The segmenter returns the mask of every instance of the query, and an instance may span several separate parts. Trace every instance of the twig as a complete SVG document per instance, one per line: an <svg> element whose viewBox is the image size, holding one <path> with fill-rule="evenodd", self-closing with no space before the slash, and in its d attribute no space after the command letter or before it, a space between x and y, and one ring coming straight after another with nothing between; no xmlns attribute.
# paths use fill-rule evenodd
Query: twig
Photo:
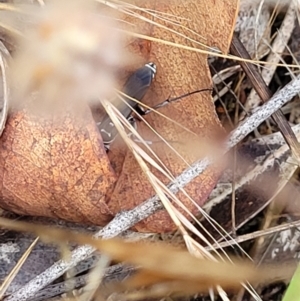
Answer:
<svg viewBox="0 0 300 301"><path fill-rule="evenodd" d="M284 138L291 149L293 154L299 163L300 161L300 146L295 135L280 108L272 114L272 117L278 126L281 133L283 134ZM251 82L254 88L260 97L263 102L267 102L272 97L272 93L264 81L261 75L255 66L246 62L240 62L241 66ZM238 56L248 59L250 58L249 54L243 45L237 37L233 35L233 39L230 48L231 53Z"/></svg>
<svg viewBox="0 0 300 301"><path fill-rule="evenodd" d="M267 59L268 62L272 63L272 65L269 65L262 68L261 74L263 78L268 86L273 77L274 73L277 68L277 64L280 60L280 56L283 52L285 48L293 30L296 16L296 10L295 3L291 2L281 26L273 43L272 42L271 52ZM247 112L248 112L252 109L258 107L261 100L255 91L256 90L252 90L244 105ZM241 118L245 117L246 112L242 112Z"/></svg>
<svg viewBox="0 0 300 301"><path fill-rule="evenodd" d="M296 95L300 92L300 76L298 76L278 92L272 98L249 117L242 122L231 134L222 152L225 154L229 149L238 143L257 127ZM21 289L6 298L6 301L21 301L27 299L65 273L68 269L72 268L81 261L88 258L95 250L89 246L82 246L75 249L72 253L70 261L67 262L62 260L58 261L38 276L33 279ZM157 196L154 196L132 210L118 214L109 224L100 231L95 234L95 237L110 238L118 235L138 222L144 219L157 211L162 209L162 205ZM176 178L176 182L169 184L168 188L174 193L176 193L200 174L212 163L210 159L206 158L203 160L197 161Z"/></svg>

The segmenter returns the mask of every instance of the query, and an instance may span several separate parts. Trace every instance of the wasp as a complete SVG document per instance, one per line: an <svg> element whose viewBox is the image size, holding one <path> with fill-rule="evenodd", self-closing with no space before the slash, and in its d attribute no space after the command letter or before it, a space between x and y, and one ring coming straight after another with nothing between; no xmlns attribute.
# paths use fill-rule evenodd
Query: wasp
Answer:
<svg viewBox="0 0 300 301"><path fill-rule="evenodd" d="M145 115L170 103L200 92L208 91L212 91L212 88L198 90L191 92L185 94L178 97L173 98L169 98L152 108L148 109L141 107L138 103L142 100L155 77L157 67L153 62L149 62L139 69L132 74L125 83L123 92L126 96L123 98L123 102L120 98L116 102L116 106L124 117L128 120L132 119L131 118L132 110L136 110L140 115ZM110 145L114 140L118 133L118 132L114 124L107 113L103 118L101 122L97 123L98 128L101 134L103 142L107 150L109 149Z"/></svg>
<svg viewBox="0 0 300 301"><path fill-rule="evenodd" d="M153 62L149 62L142 67L137 70L129 77L124 86L123 92L125 95L123 101L119 98L116 102L116 106L124 117L127 119L131 118L132 110L138 108L138 101L142 100L151 84L155 76L156 72L156 66ZM114 124L107 113L103 118L97 125L99 130L102 137L103 143L108 150L110 145L113 142L118 133L118 132ZM133 99L138 100L134 101Z"/></svg>

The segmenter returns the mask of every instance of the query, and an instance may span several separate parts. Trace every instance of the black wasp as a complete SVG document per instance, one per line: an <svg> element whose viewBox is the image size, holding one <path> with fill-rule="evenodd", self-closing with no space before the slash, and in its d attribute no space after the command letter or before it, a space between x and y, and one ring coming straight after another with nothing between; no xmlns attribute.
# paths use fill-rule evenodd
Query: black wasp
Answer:
<svg viewBox="0 0 300 301"><path fill-rule="evenodd" d="M139 69L132 74L128 79L125 84L124 88L123 93L129 97L124 96L124 102L120 99L117 101L116 106L124 117L129 120L133 109L137 108L138 104L137 102L131 99L132 98L138 101L142 100L151 84L155 76L156 72L156 66L153 62L149 62ZM101 122L97 123L98 128L101 134L104 145L108 149L110 145L113 141L118 133L116 128L110 117L106 114Z"/></svg>

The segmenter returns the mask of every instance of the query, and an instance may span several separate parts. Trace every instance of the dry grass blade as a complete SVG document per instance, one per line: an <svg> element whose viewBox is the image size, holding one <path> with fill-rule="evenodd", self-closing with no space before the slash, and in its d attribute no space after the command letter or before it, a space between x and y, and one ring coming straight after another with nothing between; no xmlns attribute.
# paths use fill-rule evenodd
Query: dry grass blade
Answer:
<svg viewBox="0 0 300 301"><path fill-rule="evenodd" d="M0 6L0 10L7 11L21 12L21 11L17 6L5 3L1 3Z"/></svg>
<svg viewBox="0 0 300 301"><path fill-rule="evenodd" d="M290 222L282 224L261 230L256 231L249 234L247 234L237 238L237 242L243 242L248 240L257 238L277 233L291 229L296 229L299 227L300 223L300 221L293 221L295 222L290 221ZM223 246L222 242L221 245Z"/></svg>
<svg viewBox="0 0 300 301"><path fill-rule="evenodd" d="M214 48L208 46L204 43L198 42L205 39L198 33L186 27L175 21L175 22L160 16L161 12L155 11L150 12L149 10L121 1L116 1L120 4L113 4L112 2L106 1L97 0L97 1L115 9L117 9L125 14L132 16L145 22L149 24L153 24L156 27L164 29L178 36L186 39L186 40L204 48L208 49L208 51L214 51ZM152 18L159 20L165 21L169 24L172 24L185 29L189 32L196 35L196 37L200 39L198 40L194 39L189 36L171 28L158 22L152 20ZM144 12L148 14L150 18L144 16L139 12ZM169 15L176 19L181 18L174 15Z"/></svg>
<svg viewBox="0 0 300 301"><path fill-rule="evenodd" d="M155 38L145 35L124 30L118 30L121 32L127 35L142 39L147 40L154 42L171 46L178 48L187 50L198 53L215 56L215 57L233 60L240 62L246 62L251 64L262 65L273 65L273 63L262 61L258 61L250 59L242 58L236 55L226 55L216 52L210 52L210 51L184 45L165 40ZM277 64L278 67L287 67L299 69L299 65L287 64Z"/></svg>
<svg viewBox="0 0 300 301"><path fill-rule="evenodd" d="M131 151L135 150L139 154L149 163L153 166L163 174L171 181L173 181L174 177L152 149L148 145L147 141L144 140L133 126L129 122L118 110L115 106L114 106L107 100L104 99L100 101L102 105L111 119L114 123L116 128ZM145 151L143 151L135 142L138 142L145 146L145 147L158 162L157 164ZM134 143L131 139L129 139L128 135L123 128L126 128L129 132L132 135L136 138ZM167 143L168 142L164 140L170 147L179 157L181 159L186 162L182 156L178 153L176 151L172 146ZM144 168L145 173L150 172ZM119 98L123 101L125 99ZM132 108L133 112L135 110Z"/></svg>
<svg viewBox="0 0 300 301"><path fill-rule="evenodd" d="M197 235L199 235L199 233L191 223L170 201L171 200L197 223L197 219L193 215L175 195L153 174L145 163L147 162L162 174L166 176L171 182L174 181L174 177L168 169L164 165L160 166L142 149L135 143L129 139L120 124L120 122L129 129L132 134L139 139L139 142L146 146L146 147L154 156L161 163L155 154L143 139L129 123L125 118L119 114L110 103L103 100L102 103L110 117L114 122L116 126L127 145L132 151L137 161L144 172L147 176L152 185L172 220L183 236L186 242L187 246L192 245L189 243L192 239L191 238L185 229L185 227ZM206 251L197 244L197 247L189 248L190 252L193 254L201 254L201 257L206 256L210 257L204 252ZM201 209L191 197L182 188L181 190L190 200L201 212ZM209 241L204 240L209 244Z"/></svg>
<svg viewBox="0 0 300 301"><path fill-rule="evenodd" d="M21 31L18 30L4 23L0 22L0 27L1 27L6 31L14 36L19 37L17 38L21 37L24 37Z"/></svg>
<svg viewBox="0 0 300 301"><path fill-rule="evenodd" d="M24 263L32 251L36 244L39 239L39 237L37 237L31 244L26 251L22 256L18 262L10 273L0 287L0 299L2 299L5 294L6 290L12 282L22 267Z"/></svg>
<svg viewBox="0 0 300 301"><path fill-rule="evenodd" d="M106 256L102 256L97 264L88 275L87 285L83 288L83 292L81 296L79 297L79 301L88 301L93 300L93 299L102 280L105 272L105 268L107 268L108 267L110 263L110 259Z"/></svg>
<svg viewBox="0 0 300 301"><path fill-rule="evenodd" d="M116 114L114 114L113 108L109 102L103 100L102 104L105 108L111 119L114 123L120 134L127 145L134 155L136 160L147 177L152 186L159 197L170 216L177 227L183 234L187 234L186 233L178 215L177 211L166 196L169 192L169 197L176 203L180 206L183 207L183 205L175 195L171 194L166 187L150 170L146 163L147 162L157 169L171 181L175 180L174 179L169 170L163 165L163 169L133 141L129 139L126 133L122 128ZM154 156L158 159L155 153L154 154L147 144L137 132L134 128L130 126L129 128L132 133L139 138L141 143L143 143ZM129 125L127 120L123 120L124 123ZM189 213L187 208L182 208Z"/></svg>
<svg viewBox="0 0 300 301"><path fill-rule="evenodd" d="M191 288L199 288L202 290L200 283L207 285L206 289L211 286L221 285L225 288L231 288L240 286L240 282L246 280L253 282L268 281L271 271L281 277L286 277L291 274L289 269L286 270L266 267L257 269L249 263L234 260L234 264L223 262L219 263L214 261L198 259L186 251L179 250L162 244L129 243L118 239L103 240L99 240L87 235L59 229L55 229L45 226L13 221L1 218L0 221L1 225L7 228L20 231L30 231L49 241L53 241L54 236L57 243L64 243L67 241L73 241L80 244L88 244L92 246L107 255L114 260L127 262L135 265L141 267L145 277L143 281L144 285L174 281L183 284L191 283ZM7 300L11 300L10 296Z"/></svg>
<svg viewBox="0 0 300 301"><path fill-rule="evenodd" d="M144 173L146 174L149 181L152 185L172 220L176 226L181 232L183 236L187 239L189 236L183 225L191 229L192 227L191 223L171 204L170 199L188 214L192 219L196 219L178 198L172 193L168 189L150 170L146 164L146 162L152 166L171 181L174 181L174 177L168 169L164 165L148 145L133 127L128 122L122 115L118 114L118 112L110 103L105 100L102 100L102 104L105 109L118 130L123 139L131 150ZM132 134L139 139L139 142L143 144L158 161L162 166L162 167L134 142L130 140L121 125L120 122L129 129ZM185 191L181 189L183 193L189 197ZM190 198L192 202L195 202Z"/></svg>
<svg viewBox="0 0 300 301"><path fill-rule="evenodd" d="M134 108L129 106L130 105L124 100L124 96L125 97L134 101L138 104L165 118L174 124L196 136L196 134L179 123L169 117L168 117L156 110L127 95L122 92L118 91L119 94L118 97L124 104L130 107L135 114L139 117L139 119L145 123L165 144L168 145L171 150L184 162L189 166L188 162L184 158L176 149L169 144L167 140L151 127L151 126L142 115L139 114ZM133 126L115 109L109 114L115 114L115 116L119 118L124 127L126 127L129 131L136 139L133 140L136 142L142 143L160 164L167 170L166 166L163 163L148 145L147 141L144 140ZM102 104L107 112L109 106L112 105L108 102L104 103L102 100ZM117 125L118 132L124 132L122 127ZM159 168L158 165L155 167ZM172 176L170 172L168 173ZM159 170L162 172L162 169Z"/></svg>

